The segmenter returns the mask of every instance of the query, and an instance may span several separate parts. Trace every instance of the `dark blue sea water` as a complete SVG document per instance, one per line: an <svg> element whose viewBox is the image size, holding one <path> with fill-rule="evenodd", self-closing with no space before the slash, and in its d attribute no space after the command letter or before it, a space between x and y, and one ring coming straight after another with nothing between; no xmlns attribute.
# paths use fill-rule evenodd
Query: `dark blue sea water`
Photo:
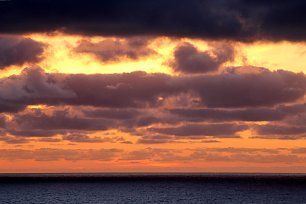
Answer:
<svg viewBox="0 0 306 204"><path fill-rule="evenodd" d="M271 203L275 204L280 203L286 203L290 204L299 203L306 203L306 175L298 174L4 174L0 175L0 203L44 204L67 203L77 204L78 203L91 203L95 204L104 203L205 203Z"/></svg>

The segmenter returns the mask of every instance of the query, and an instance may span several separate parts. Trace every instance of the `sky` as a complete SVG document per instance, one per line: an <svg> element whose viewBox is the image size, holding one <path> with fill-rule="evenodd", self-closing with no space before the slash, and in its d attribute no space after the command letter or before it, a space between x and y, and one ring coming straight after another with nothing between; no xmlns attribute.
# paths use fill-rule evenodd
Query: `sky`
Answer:
<svg viewBox="0 0 306 204"><path fill-rule="evenodd" d="M304 69L306 65L306 2L301 0L264 1L260 0L100 0L8 0L0 2L0 172L209 172L306 172L306 78Z"/></svg>

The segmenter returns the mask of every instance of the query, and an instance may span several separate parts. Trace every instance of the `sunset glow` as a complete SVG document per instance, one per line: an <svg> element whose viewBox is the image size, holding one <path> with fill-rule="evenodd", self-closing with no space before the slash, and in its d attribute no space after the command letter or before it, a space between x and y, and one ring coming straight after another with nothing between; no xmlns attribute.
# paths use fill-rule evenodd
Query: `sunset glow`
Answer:
<svg viewBox="0 0 306 204"><path fill-rule="evenodd" d="M0 172L264 172L306 172L306 105L305 101L306 83L305 71L306 63L306 48L305 39L282 36L269 31L262 22L264 30L253 35L251 31L241 31L237 37L221 32L232 27L213 27L211 33L217 32L213 35L180 25L186 32L179 33L180 29L164 30L164 23L159 30L157 23L142 31L147 24L137 21L133 23L123 21L92 25L72 23L67 19L67 25L54 23L49 27L29 27L22 31L22 26L0 28L0 123L1 127L0 144ZM249 19L242 16L238 23L246 23ZM125 26L131 26L131 31L124 33ZM228 22L223 19L220 26ZM123 26L122 30L115 26Z"/></svg>

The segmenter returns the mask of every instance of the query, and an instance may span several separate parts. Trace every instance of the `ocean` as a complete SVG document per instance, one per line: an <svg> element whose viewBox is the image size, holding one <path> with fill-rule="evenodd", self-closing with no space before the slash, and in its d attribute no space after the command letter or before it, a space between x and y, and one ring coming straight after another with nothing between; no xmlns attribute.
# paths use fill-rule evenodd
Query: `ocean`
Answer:
<svg viewBox="0 0 306 204"><path fill-rule="evenodd" d="M178 174L170 173L156 173L152 174L142 173L104 173L102 174L95 173L91 174L0 174L0 204L8 203L37 204L48 204L67 203L71 204L86 203L94 204L105 203L109 204L116 203L183 203L189 204L196 203L218 203L222 204L233 203L272 203L270 204L285 203L291 204L298 203L306 203L306 174L232 174L222 173L218 174L208 173L182 173Z"/></svg>

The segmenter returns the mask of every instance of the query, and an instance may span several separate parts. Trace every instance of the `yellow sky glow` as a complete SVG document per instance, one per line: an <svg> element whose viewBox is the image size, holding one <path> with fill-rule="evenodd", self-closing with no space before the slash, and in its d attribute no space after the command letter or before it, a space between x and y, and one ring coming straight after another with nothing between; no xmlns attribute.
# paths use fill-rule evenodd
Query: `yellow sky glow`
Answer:
<svg viewBox="0 0 306 204"><path fill-rule="evenodd" d="M149 46L158 53L157 54L135 61L128 59L123 59L118 62L104 63L96 59L93 55L73 52L73 50L84 37L80 36L69 36L58 33L52 35L36 34L32 34L25 36L44 43L48 46L44 55L45 59L37 64L48 72L71 73L83 73L87 74L100 73L117 73L137 71L154 72L160 72L170 74L174 74L166 63L173 57L173 52L176 46L183 42L189 42L193 44L200 50L207 50L210 42L204 40L194 39L172 39L165 37L155 38ZM263 42L257 43L235 43L234 45L237 52L236 58L234 62L227 64L227 66L236 66L251 65L261 67L265 67L271 70L282 69L298 72L305 72L306 62L306 43L293 43L289 42L267 43ZM102 170L105 171L136 171L134 170L145 171L149 166L154 171L159 171L167 169L171 172L174 168L178 171L190 171L191 168L184 169L179 163L168 163L156 161L135 163L135 161L119 161L111 166L107 166L107 162L91 161L82 161L78 163L70 161L52 161L47 168L40 165L45 162L17 160L19 161L0 161L0 172L13 171L19 170L26 172L32 169L37 169L37 171L57 171L56 165L60 165L64 170L83 171L86 165L94 171ZM154 148L158 148L179 149L183 150L187 147L191 149L202 148L224 148L228 147L241 148L289 148L306 147L306 140L276 140L254 139L248 139L254 134L250 131L241 132L242 139L217 139L221 142L215 143L201 143L200 140L194 141L183 140L175 143L161 144L154 144ZM20 148L27 149L51 148L72 149L85 149L116 148L123 149L127 151L134 151L152 147L152 145L140 144L135 145L114 143L72 143L68 141L52 142L48 142L38 141L38 138L34 138L31 142L24 144L8 144L1 142L1 149L16 149ZM193 169L201 171L217 169L232 169L234 171L241 168L245 163L234 162L235 165L222 162L216 163L214 168L207 168L206 163L198 164L190 162ZM112 137L121 137L136 144L138 137L115 130L111 130L106 132L96 132L90 135L92 137ZM18 74L22 69L17 66L12 66L8 69L1 71L1 76L4 77L14 74ZM29 106L28 109L46 109L47 107L40 105L35 106ZM272 171L279 168L279 164L267 166L267 169ZM96 42L105 39L101 37L94 37L89 40ZM256 170L261 164L249 168L249 171ZM284 171L288 171L289 166L283 164ZM27 64L22 67L32 66L33 65ZM296 171L300 170L300 167L296 167ZM24 166L29 165L29 170ZM53 168L50 164L54 164Z"/></svg>

